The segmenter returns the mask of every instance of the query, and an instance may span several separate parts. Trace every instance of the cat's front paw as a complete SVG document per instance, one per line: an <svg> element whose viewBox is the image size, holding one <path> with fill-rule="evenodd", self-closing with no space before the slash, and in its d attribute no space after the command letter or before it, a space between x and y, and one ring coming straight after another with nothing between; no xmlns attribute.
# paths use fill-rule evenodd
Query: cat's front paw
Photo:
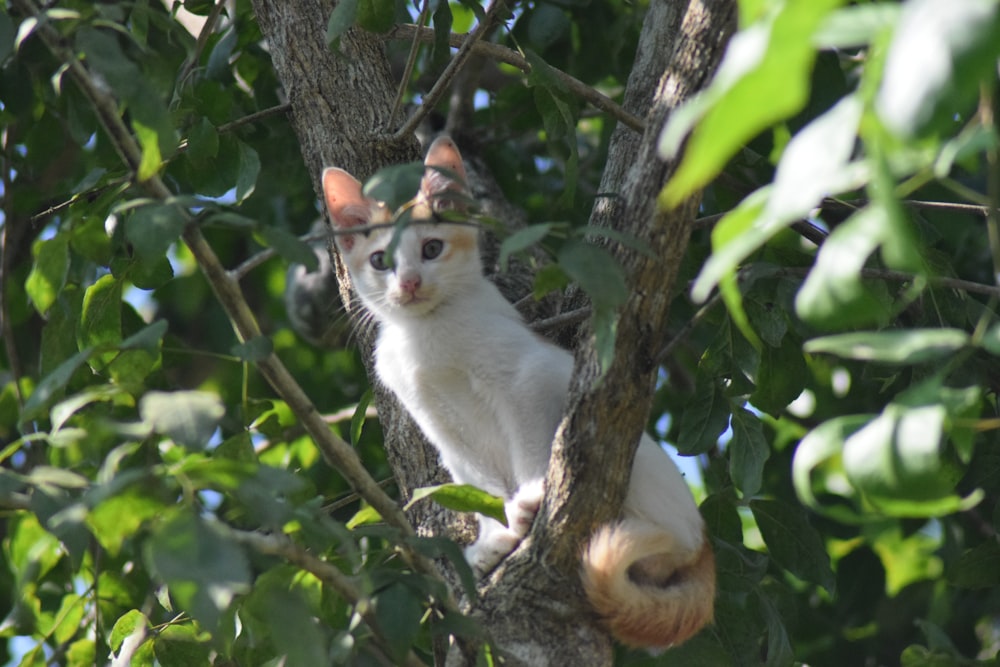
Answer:
<svg viewBox="0 0 1000 667"><path fill-rule="evenodd" d="M522 485L511 500L505 504L505 511L508 519L509 529L520 537L524 537L529 531L541 504L544 494L544 479L537 479Z"/></svg>

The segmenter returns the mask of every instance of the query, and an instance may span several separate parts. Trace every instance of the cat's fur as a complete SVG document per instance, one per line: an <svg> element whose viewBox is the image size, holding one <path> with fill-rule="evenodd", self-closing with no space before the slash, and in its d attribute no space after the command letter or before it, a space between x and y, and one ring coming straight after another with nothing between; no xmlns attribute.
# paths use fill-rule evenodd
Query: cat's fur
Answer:
<svg viewBox="0 0 1000 667"><path fill-rule="evenodd" d="M432 222L408 225L401 233L391 268L381 269L392 229L336 237L359 297L380 324L375 355L378 378L395 393L436 448L455 482L472 484L505 499L510 527L480 516L480 536L465 554L477 571L488 572L526 536L541 501L553 437L562 414L573 367L572 355L531 331L514 308L482 274L476 226ZM648 436L643 436L636 455L622 521L600 528L583 551L582 576L587 595L612 632L623 642L643 646L666 646L684 641L711 620L715 585L714 558L691 493L673 462ZM465 192L461 183L445 174L449 173L464 181L466 171L452 140L440 137L430 148L425 163L427 169L413 208L415 220L429 219L442 208L455 208L453 194ZM363 196L360 183L344 170L329 168L323 172L324 195L333 224L340 230L390 220L386 207ZM371 258L382 251L382 262Z"/></svg>

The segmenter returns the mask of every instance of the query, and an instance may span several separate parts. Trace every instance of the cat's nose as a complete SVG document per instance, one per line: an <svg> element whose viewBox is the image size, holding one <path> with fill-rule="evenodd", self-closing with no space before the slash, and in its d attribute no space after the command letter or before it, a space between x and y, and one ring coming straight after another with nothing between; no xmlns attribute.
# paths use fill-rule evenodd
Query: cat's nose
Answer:
<svg viewBox="0 0 1000 667"><path fill-rule="evenodd" d="M411 275L409 276L402 276L399 281L400 289L406 293L412 295L420 288L422 282L419 275Z"/></svg>

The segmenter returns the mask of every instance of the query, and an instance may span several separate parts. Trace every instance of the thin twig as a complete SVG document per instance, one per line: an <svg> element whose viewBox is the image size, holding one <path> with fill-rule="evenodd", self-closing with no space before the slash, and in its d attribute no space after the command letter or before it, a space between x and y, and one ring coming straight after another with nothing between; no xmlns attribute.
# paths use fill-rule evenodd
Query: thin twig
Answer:
<svg viewBox="0 0 1000 667"><path fill-rule="evenodd" d="M241 280L254 269L264 263L278 254L278 251L272 248L265 248L265 249L253 255L236 267L230 271L230 275L237 281ZM300 237L299 240L305 243L309 244L326 239L330 233L325 230L321 232L310 233Z"/></svg>
<svg viewBox="0 0 1000 667"><path fill-rule="evenodd" d="M417 58L419 41L415 36L411 44L406 64L402 75L399 84L388 121L390 128L394 125L401 106L403 96L408 86ZM423 7L418 18L418 24L421 28L425 25L429 11L430 0L424 0Z"/></svg>
<svg viewBox="0 0 1000 667"><path fill-rule="evenodd" d="M283 103L252 113L216 127L217 132L222 133L229 132L247 124L253 123L271 116L289 112L291 109L291 103Z"/></svg>
<svg viewBox="0 0 1000 667"><path fill-rule="evenodd" d="M495 20L501 9L505 7L505 0L494 0L483 18L474 30L467 35L455 55L437 80L432 88L425 96L422 104L393 136L392 141L402 141L411 135L420 123L435 107L448 88L451 82L473 53L473 47L489 31L493 29Z"/></svg>
<svg viewBox="0 0 1000 667"><path fill-rule="evenodd" d="M185 62L177 78L177 85L182 86L184 82L194 69L198 62L210 36L214 33L217 22L225 5L226 0L218 0L207 16L198 37L193 52Z"/></svg>
<svg viewBox="0 0 1000 667"><path fill-rule="evenodd" d="M656 364L663 364L673 351L693 330L708 314L713 307L721 300L721 291L716 291L713 295L694 315L667 343L656 356Z"/></svg>
<svg viewBox="0 0 1000 667"><path fill-rule="evenodd" d="M990 205L986 218L986 222L994 272L993 276L994 282L1000 285L1000 215L998 211L1000 207L1000 149L994 144L987 152L987 193ZM982 83L982 89L980 107L980 114L982 125L988 130L996 131L997 116L1000 115L1000 97L992 84Z"/></svg>
<svg viewBox="0 0 1000 667"><path fill-rule="evenodd" d="M628 112L612 99L557 68L550 68L550 72L572 93L588 102L596 108L610 115L631 129L641 134L645 129L645 122L640 118ZM477 54L515 67L527 74L531 72L531 65L522 55L513 50L494 43L481 41L474 44L473 49ZM433 29L410 24L395 25L386 35L386 39L418 39L424 43L432 42L436 36ZM458 47L465 43L467 35L451 34L448 40L453 47Z"/></svg>
<svg viewBox="0 0 1000 667"><path fill-rule="evenodd" d="M530 323L530 328L537 332L542 333L568 326L574 325L585 320L591 313L591 307L584 307L563 313L541 320Z"/></svg>

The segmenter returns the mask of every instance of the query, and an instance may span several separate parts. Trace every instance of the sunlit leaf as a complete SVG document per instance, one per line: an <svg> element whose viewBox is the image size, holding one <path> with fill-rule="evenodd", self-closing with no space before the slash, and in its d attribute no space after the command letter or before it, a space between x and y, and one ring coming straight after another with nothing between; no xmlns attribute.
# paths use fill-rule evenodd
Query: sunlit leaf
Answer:
<svg viewBox="0 0 1000 667"><path fill-rule="evenodd" d="M876 102L879 113L886 125L900 134L911 136L952 123L954 115L975 99L981 83L991 77L995 79L995 61L1000 52L1000 6L990 0L955 0L946 4L933 0L913 0L905 4L887 57L884 74Z"/></svg>
<svg viewBox="0 0 1000 667"><path fill-rule="evenodd" d="M699 116L672 114L661 135L659 149L662 157L671 158L677 153L692 124L697 123L688 140L680 166L665 187L661 200L665 208L673 207L709 182L740 147L770 125L799 111L807 100L809 92L809 76L816 54L809 39L829 12L840 4L840 0L819 0L811 2L782 2L760 22L737 33L731 40L723 60L709 88L688 105L698 106Z"/></svg>
<svg viewBox="0 0 1000 667"><path fill-rule="evenodd" d="M409 508L419 501L428 497L444 507L461 512L477 512L495 519L507 526L503 499L492 495L471 485L448 483L439 485L414 489L405 509Z"/></svg>
<svg viewBox="0 0 1000 667"><path fill-rule="evenodd" d="M36 242L33 247L34 262L30 273L25 283L25 289L39 313L44 315L55 301L65 282L69 266L68 239L66 235L59 234L50 239Z"/></svg>
<svg viewBox="0 0 1000 667"><path fill-rule="evenodd" d="M142 419L155 431L169 437L179 444L192 449L204 449L215 430L218 423L225 414L225 407L216 394L200 391L182 391L170 392L150 391L145 394L140 402L139 409Z"/></svg>
<svg viewBox="0 0 1000 667"><path fill-rule="evenodd" d="M896 364L914 364L949 357L970 344L970 335L961 330L950 328L910 329L858 332L828 336L813 339L805 343L804 350L812 354L830 354L849 359Z"/></svg>

